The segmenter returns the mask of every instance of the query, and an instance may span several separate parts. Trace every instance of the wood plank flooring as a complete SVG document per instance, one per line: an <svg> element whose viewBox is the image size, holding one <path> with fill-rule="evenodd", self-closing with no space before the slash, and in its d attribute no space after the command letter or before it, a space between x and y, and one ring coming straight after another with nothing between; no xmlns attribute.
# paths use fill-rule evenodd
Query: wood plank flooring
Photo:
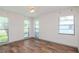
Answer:
<svg viewBox="0 0 79 59"><path fill-rule="evenodd" d="M47 42L42 40L34 39L29 39L27 40L18 41L13 43L12 43L1 46L0 47L0 53L76 53L77 52L76 48L66 46L53 43Z"/></svg>

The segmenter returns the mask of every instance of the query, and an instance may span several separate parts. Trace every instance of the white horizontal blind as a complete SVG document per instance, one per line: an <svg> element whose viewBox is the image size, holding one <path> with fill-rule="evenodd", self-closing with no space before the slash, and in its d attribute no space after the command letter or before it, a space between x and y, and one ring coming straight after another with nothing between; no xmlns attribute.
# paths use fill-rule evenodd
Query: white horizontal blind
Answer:
<svg viewBox="0 0 79 59"><path fill-rule="evenodd" d="M28 37L29 35L29 28L30 24L29 20L24 20L24 37Z"/></svg>
<svg viewBox="0 0 79 59"><path fill-rule="evenodd" d="M64 17L60 17L59 22L59 33L66 34L74 34L74 24L75 26L74 22L75 24L74 20L74 16L62 16Z"/></svg>
<svg viewBox="0 0 79 59"><path fill-rule="evenodd" d="M35 37L39 37L39 20L35 20Z"/></svg>
<svg viewBox="0 0 79 59"><path fill-rule="evenodd" d="M8 40L8 31L9 33L8 28L8 18L6 17L0 17L0 42L7 42Z"/></svg>

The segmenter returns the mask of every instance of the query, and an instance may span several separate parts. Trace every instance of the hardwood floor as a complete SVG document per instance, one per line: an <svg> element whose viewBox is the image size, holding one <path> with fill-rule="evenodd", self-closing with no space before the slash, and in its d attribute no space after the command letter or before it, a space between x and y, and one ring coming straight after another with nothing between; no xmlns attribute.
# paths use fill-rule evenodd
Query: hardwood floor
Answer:
<svg viewBox="0 0 79 59"><path fill-rule="evenodd" d="M62 45L54 43L48 42L43 40L33 39L27 39L29 40L16 41L18 42L11 43L6 45L0 46L0 53L76 53L77 51L77 49L75 48Z"/></svg>

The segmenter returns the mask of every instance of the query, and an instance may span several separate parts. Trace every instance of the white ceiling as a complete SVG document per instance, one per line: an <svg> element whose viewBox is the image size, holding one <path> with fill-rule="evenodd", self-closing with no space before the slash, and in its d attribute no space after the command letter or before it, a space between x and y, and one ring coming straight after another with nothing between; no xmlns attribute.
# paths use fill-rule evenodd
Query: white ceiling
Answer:
<svg viewBox="0 0 79 59"><path fill-rule="evenodd" d="M0 6L0 9L9 11L14 12L27 16L36 16L45 14L49 12L53 12L57 10L62 9L69 8L69 6L35 6L35 13L34 14L30 14L28 10L28 6Z"/></svg>

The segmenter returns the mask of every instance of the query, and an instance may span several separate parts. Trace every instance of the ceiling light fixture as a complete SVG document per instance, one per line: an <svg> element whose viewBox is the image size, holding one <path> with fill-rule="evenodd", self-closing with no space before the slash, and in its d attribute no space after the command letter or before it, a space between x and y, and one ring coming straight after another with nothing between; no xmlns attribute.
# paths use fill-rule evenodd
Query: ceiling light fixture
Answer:
<svg viewBox="0 0 79 59"><path fill-rule="evenodd" d="M35 11L36 10L32 9L31 8L30 13L34 13Z"/></svg>
<svg viewBox="0 0 79 59"><path fill-rule="evenodd" d="M34 13L35 12L35 8L31 6L30 8L29 6L29 11L30 13Z"/></svg>

